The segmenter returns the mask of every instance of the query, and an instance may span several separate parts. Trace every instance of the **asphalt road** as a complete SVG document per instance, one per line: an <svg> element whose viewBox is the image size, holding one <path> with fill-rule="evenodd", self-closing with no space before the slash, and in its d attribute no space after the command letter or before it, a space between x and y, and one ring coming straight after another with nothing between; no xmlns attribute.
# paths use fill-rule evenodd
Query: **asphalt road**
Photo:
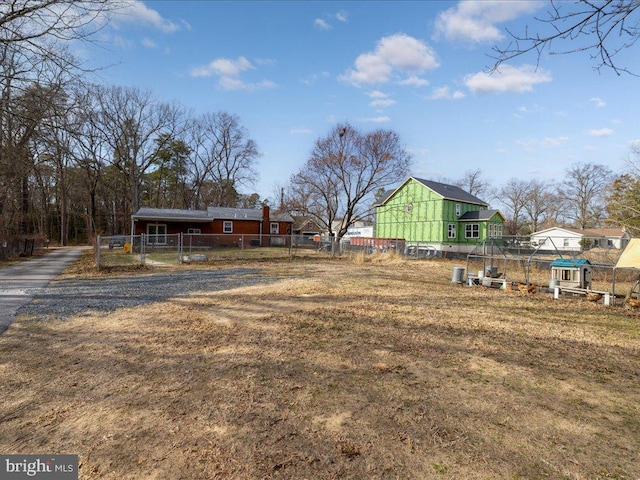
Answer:
<svg viewBox="0 0 640 480"><path fill-rule="evenodd" d="M39 291L47 286L51 280L55 279L69 265L81 255L82 248L72 248L54 249L45 255L12 264L0 269L0 335L11 325L18 309L29 302Z"/></svg>

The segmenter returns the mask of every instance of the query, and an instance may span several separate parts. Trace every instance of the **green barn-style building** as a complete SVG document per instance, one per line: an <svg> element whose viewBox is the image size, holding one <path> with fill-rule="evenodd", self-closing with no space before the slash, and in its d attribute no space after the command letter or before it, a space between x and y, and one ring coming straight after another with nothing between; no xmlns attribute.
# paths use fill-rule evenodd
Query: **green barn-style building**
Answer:
<svg viewBox="0 0 640 480"><path fill-rule="evenodd" d="M430 247L441 252L467 253L488 238L503 238L505 217L497 210L489 210L487 203L455 186L414 177L410 177L397 188L386 192L376 205L376 226L375 235L379 238L396 238L405 239L407 246L416 245Z"/></svg>

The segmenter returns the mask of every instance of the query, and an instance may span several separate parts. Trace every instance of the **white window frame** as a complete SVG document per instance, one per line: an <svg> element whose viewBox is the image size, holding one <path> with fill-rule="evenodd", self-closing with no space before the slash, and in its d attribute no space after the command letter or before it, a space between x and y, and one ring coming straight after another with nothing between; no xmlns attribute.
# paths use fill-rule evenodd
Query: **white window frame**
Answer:
<svg viewBox="0 0 640 480"><path fill-rule="evenodd" d="M162 245L166 245L167 241L167 225L159 223L151 223L147 225L147 244ZM159 230L163 230L163 232L159 234ZM154 233L151 232L154 231Z"/></svg>
<svg viewBox="0 0 640 480"><path fill-rule="evenodd" d="M480 225L477 223L471 223L465 225L465 238L468 239L473 239L480 238Z"/></svg>
<svg viewBox="0 0 640 480"><path fill-rule="evenodd" d="M488 225L488 228L489 238L502 238L503 236L503 225L501 224L493 223Z"/></svg>
<svg viewBox="0 0 640 480"><path fill-rule="evenodd" d="M270 225L270 234L272 235L279 234L279 223L277 222L271 222Z"/></svg>
<svg viewBox="0 0 640 480"><path fill-rule="evenodd" d="M457 217L460 217L461 215L461 204L457 203L455 205L455 213Z"/></svg>
<svg viewBox="0 0 640 480"><path fill-rule="evenodd" d="M233 221L227 220L225 221L223 221L223 233L233 233Z"/></svg>
<svg viewBox="0 0 640 480"><path fill-rule="evenodd" d="M457 229L457 225L454 223L449 223L448 226L448 238L451 239L455 239L456 237Z"/></svg>

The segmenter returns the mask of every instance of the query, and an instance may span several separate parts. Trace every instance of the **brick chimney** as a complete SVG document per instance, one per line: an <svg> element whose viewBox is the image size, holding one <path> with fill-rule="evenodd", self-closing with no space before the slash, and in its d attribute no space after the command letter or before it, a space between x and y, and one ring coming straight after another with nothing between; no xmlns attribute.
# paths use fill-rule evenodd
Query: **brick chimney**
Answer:
<svg viewBox="0 0 640 480"><path fill-rule="evenodd" d="M270 210L268 205L262 205L262 228L261 230L264 235L270 235ZM265 238L261 236L261 246L264 246ZM267 245L268 243L268 237L267 238Z"/></svg>

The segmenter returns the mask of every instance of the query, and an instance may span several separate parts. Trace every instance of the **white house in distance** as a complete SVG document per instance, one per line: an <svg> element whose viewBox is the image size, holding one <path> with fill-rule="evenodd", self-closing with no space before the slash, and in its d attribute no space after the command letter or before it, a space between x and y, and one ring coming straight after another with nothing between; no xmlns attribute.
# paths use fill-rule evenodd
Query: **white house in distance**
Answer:
<svg viewBox="0 0 640 480"><path fill-rule="evenodd" d="M531 241L531 246L540 250L552 251L556 250L565 251L580 251L591 248L604 248L621 249L625 247L630 237L623 229L617 228L577 229L565 227L553 227L547 229L532 233L530 237Z"/></svg>

